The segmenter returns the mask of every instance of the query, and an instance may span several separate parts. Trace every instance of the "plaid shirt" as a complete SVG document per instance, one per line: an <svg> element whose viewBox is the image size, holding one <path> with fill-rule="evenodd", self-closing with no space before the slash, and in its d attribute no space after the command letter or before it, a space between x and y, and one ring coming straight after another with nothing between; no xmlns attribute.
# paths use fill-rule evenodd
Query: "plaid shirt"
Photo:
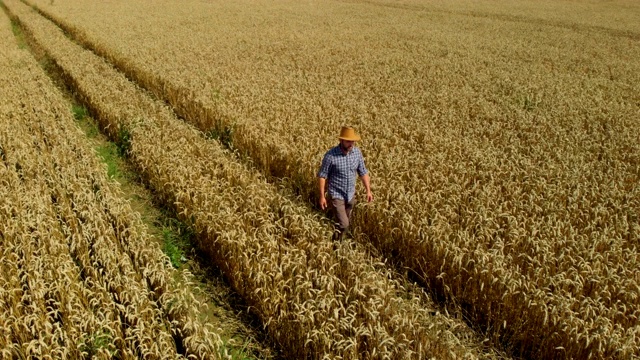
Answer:
<svg viewBox="0 0 640 360"><path fill-rule="evenodd" d="M331 197L335 199L342 199L349 202L355 195L356 171L359 176L365 176L368 172L365 166L364 159L360 150L354 146L345 156L339 145L330 149L324 156L321 167L318 173L318 177L327 179L328 185L328 192Z"/></svg>

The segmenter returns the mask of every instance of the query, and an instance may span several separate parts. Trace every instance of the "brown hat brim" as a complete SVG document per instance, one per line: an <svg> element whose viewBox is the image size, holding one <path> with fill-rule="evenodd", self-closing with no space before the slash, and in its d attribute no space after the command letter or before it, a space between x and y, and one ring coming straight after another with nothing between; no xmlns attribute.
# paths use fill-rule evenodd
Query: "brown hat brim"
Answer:
<svg viewBox="0 0 640 360"><path fill-rule="evenodd" d="M339 137L340 140L353 141L360 141L361 139L362 138L358 135L356 135L352 137Z"/></svg>

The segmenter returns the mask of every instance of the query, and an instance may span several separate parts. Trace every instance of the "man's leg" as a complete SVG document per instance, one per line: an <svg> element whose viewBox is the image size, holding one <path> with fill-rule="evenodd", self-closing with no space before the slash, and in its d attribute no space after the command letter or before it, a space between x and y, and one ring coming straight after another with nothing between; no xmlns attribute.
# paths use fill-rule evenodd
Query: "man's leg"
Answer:
<svg viewBox="0 0 640 360"><path fill-rule="evenodd" d="M334 209L338 224L337 225L337 232L336 237L341 239L348 230L349 228L349 218L352 207L347 204L344 200L338 199L331 199L331 202Z"/></svg>
<svg viewBox="0 0 640 360"><path fill-rule="evenodd" d="M352 200L346 203L345 204L345 210L347 218L347 223L348 225L346 231L350 230L348 229L351 223L351 217L352 211L355 205L355 196Z"/></svg>

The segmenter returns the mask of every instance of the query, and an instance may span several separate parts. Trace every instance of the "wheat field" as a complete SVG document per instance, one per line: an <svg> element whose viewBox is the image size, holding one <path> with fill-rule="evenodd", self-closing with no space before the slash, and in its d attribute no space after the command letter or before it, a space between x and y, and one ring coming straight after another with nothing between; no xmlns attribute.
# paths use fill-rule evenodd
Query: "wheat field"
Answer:
<svg viewBox="0 0 640 360"><path fill-rule="evenodd" d="M83 134L75 125L70 105L27 50L20 49L11 30L8 18L0 13L0 88L7 90L0 101L0 250L0 312L2 321L0 341L1 358L101 359L122 358L176 359L192 356L211 359L225 358L221 340L210 327L199 320L197 313L202 306L184 286L189 274L179 283L166 257L149 238L138 216L122 198L117 185L107 178L106 170L89 147Z"/></svg>
<svg viewBox="0 0 640 360"><path fill-rule="evenodd" d="M20 2L6 0L4 4L40 52L46 53L53 68L87 105L109 135L127 149L128 158L139 171L141 176L157 193L157 197L173 209L198 232L199 246L224 273L231 285L259 317L271 339L290 358L341 358L348 359L369 358L414 359L433 358L502 358L499 352L489 347L464 322L438 310L422 290L405 283L379 260L373 258L355 244L345 243L338 246L331 241L331 224L280 193L259 174L247 168L216 141L209 140L200 132L178 120L163 102L154 100L97 56L73 43L53 24Z"/></svg>
<svg viewBox="0 0 640 360"><path fill-rule="evenodd" d="M341 124L354 125L364 138L360 144L372 175L375 202L358 207L355 229L361 241L373 245L395 268L406 269L432 295L459 307L473 327L497 347L524 358L637 358L640 350L639 304L640 177L640 4L633 1L397 1L258 2L156 1L103 2L34 0L29 2L80 42L167 103L182 117L204 133L219 139L249 161L269 180L296 192L303 200L315 201L315 175L323 153L334 144ZM194 186L166 196L192 212L208 191ZM281 212L272 206L262 208L260 214L277 224ZM325 230L314 221L306 224L305 237L314 238ZM233 203L238 213L255 205ZM134 113L113 116L118 119L144 116ZM170 181L177 182L194 175L184 173ZM153 165L140 157L141 170ZM210 229L209 220L202 220L201 229ZM270 189L263 197L275 198Z"/></svg>

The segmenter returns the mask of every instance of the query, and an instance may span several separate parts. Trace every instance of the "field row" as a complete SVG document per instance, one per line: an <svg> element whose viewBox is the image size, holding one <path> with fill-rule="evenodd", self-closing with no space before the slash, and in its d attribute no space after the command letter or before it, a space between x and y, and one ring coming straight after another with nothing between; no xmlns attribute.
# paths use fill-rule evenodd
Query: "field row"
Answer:
<svg viewBox="0 0 640 360"><path fill-rule="evenodd" d="M3 358L54 358L77 359L90 357L132 359L136 358L169 359L191 356L212 359L223 353L221 340L209 327L199 321L197 314L201 306L189 291L181 288L166 257L150 240L138 216L121 197L118 188L107 179L105 170L74 123L69 105L28 51L19 49L4 12L0 13L0 89L11 89L0 101L0 298L0 351Z"/></svg>
<svg viewBox="0 0 640 360"><path fill-rule="evenodd" d="M152 100L102 59L74 44L54 25L18 1L4 0L5 4L39 46L46 52L67 82L83 100L113 139L127 149L128 157L159 197L197 231L200 249L208 254L211 261L221 268L232 286L260 318L272 340L291 358L459 358L498 357L490 349L486 349L463 323L438 313L422 291L405 287L385 265L369 257L360 247L348 242L335 245L331 240L331 224L283 196L261 176L238 163L233 155L216 142L206 140L202 134L180 121L161 103Z"/></svg>
<svg viewBox="0 0 640 360"><path fill-rule="evenodd" d="M511 21L500 16L471 16L454 12L428 12L429 8L373 6L360 2L336 2L322 7L282 0L266 7L259 2L205 4L194 2L148 7L142 3L110 4L97 16L76 1L61 1L54 6L35 0L36 5L72 34L174 107L175 111L201 129L223 139L251 159L263 173L285 179L304 198L315 199L315 174L323 152L336 141L333 134L344 123L354 124L363 134L362 147L373 175L374 205L359 208L355 228L393 261L417 274L432 291L462 305L471 319L512 352L534 358L629 357L640 353L638 255L640 192L639 98L640 48L632 38L615 36L615 31L546 23L541 20ZM546 12L567 10L548 3L537 18ZM497 7L487 7L483 13L501 14Z"/></svg>

